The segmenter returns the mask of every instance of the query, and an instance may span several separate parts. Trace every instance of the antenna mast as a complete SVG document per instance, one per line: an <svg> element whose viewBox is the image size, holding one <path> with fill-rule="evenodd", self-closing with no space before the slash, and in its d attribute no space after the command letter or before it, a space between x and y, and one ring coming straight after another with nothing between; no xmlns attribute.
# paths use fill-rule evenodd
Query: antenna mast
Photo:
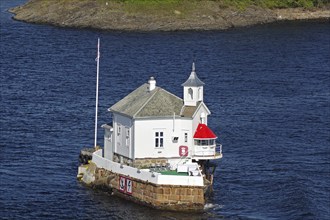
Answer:
<svg viewBox="0 0 330 220"><path fill-rule="evenodd" d="M97 144L97 132L98 116L98 98L99 82L99 67L100 51L100 38L98 38L97 53L96 62L97 60L97 72L96 89L96 96L95 113L95 135L94 144L94 148L96 148Z"/></svg>

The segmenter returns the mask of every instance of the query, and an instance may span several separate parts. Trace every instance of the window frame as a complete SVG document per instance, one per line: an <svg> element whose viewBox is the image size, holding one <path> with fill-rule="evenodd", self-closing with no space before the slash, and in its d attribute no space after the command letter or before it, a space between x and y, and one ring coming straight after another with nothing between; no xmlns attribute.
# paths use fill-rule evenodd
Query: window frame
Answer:
<svg viewBox="0 0 330 220"><path fill-rule="evenodd" d="M216 145L216 143L215 139L195 139L194 141L194 145L197 146L212 146Z"/></svg>
<svg viewBox="0 0 330 220"><path fill-rule="evenodd" d="M164 148L164 132L162 131L155 131L154 136L155 143L154 141L154 147L158 149L160 148Z"/></svg>
<svg viewBox="0 0 330 220"><path fill-rule="evenodd" d="M192 88L188 88L188 95L190 100L193 100L194 98L194 93L193 95L194 92Z"/></svg>
<svg viewBox="0 0 330 220"><path fill-rule="evenodd" d="M119 124L117 124L117 136L120 136L121 134L121 125Z"/></svg>
<svg viewBox="0 0 330 220"><path fill-rule="evenodd" d="M127 126L125 129L126 129L126 136L125 140L126 144L126 147L129 147L130 143L130 130Z"/></svg>

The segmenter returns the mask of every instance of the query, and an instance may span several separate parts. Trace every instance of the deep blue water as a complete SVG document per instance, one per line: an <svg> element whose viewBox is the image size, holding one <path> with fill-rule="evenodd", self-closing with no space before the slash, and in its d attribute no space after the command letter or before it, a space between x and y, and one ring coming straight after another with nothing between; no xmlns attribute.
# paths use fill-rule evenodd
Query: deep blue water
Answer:
<svg viewBox="0 0 330 220"><path fill-rule="evenodd" d="M0 219L329 219L330 215L330 45L330 24L325 22L305 22L274 24L217 32L131 33L109 32L90 30L65 29L50 26L30 24L14 21L7 9L24 1L1 0L1 58L0 62L1 78L0 201ZM205 101L212 113L208 124L218 134L223 145L224 158L218 162L213 195L209 202L210 209L202 214L190 214L159 211L137 205L103 193L86 188L76 181L78 155L81 148L94 145L94 108L97 36L101 38L100 91L99 123L104 124L110 120L107 108L131 91L148 80L149 76L155 76L158 85L182 97L182 84L190 74L192 60L195 60L197 73L204 82ZM98 142L102 145L102 133L100 129Z"/></svg>

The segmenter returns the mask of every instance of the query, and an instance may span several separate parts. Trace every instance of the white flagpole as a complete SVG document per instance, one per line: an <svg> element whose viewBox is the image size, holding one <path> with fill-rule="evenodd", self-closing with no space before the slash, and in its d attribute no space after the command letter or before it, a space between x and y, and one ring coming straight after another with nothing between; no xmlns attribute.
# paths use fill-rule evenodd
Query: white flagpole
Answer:
<svg viewBox="0 0 330 220"><path fill-rule="evenodd" d="M99 82L99 67L100 51L100 38L98 38L97 53L96 62L97 60L97 72L96 89L96 97L95 114L95 135L94 146L96 149L97 143L97 133L98 117L98 98Z"/></svg>

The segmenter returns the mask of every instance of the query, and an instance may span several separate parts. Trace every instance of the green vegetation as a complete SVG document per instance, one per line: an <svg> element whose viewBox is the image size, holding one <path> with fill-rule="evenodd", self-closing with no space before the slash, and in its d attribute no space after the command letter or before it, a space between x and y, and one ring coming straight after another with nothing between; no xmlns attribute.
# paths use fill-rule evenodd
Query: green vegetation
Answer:
<svg viewBox="0 0 330 220"><path fill-rule="evenodd" d="M22 6L12 9L11 12L15 13L15 19L35 23L46 23L66 27L88 27L112 30L142 30L144 31L157 30L171 31L176 30L214 30L231 28L270 22L278 20L325 19L329 19L330 0L95 0L31 0ZM271 9L284 9L279 11ZM309 13L312 11L316 13Z"/></svg>
<svg viewBox="0 0 330 220"><path fill-rule="evenodd" d="M209 0L221 3L225 7L233 7L242 8L247 7L252 5L264 7L269 8L291 8L302 7L306 8L317 7L321 7L325 5L330 3L330 0ZM149 5L153 6L158 5L176 5L180 4L184 2L201 2L206 0L114 0L114 1L126 3L133 5L147 6Z"/></svg>
<svg viewBox="0 0 330 220"><path fill-rule="evenodd" d="M314 7L322 7L330 3L330 0L100 0L98 1L105 2L113 2L122 3L126 11L130 13L149 13L156 14L158 13L164 15L171 13L174 11L178 12L177 15L184 16L190 13L193 13L197 8L196 6L203 4L204 1L206 5L210 2L215 2L219 4L221 8L225 9L228 8L235 8L239 10L243 10L251 6L255 6L259 7L272 9L283 8L303 8L310 9Z"/></svg>
<svg viewBox="0 0 330 220"><path fill-rule="evenodd" d="M136 13L140 13L153 14L158 15L156 14L165 15L173 15L173 11L177 11L178 13L177 15L182 17L184 14L188 14L196 9L196 4L201 1L195 0L111 0L114 1L123 3L124 7L126 11L133 14Z"/></svg>
<svg viewBox="0 0 330 220"><path fill-rule="evenodd" d="M330 2L328 1L330 0L213 0L216 1L220 2L226 6L233 6L239 8L245 8L252 5L261 7L274 9L275 8L294 8L299 7L308 8L317 7L321 7Z"/></svg>

